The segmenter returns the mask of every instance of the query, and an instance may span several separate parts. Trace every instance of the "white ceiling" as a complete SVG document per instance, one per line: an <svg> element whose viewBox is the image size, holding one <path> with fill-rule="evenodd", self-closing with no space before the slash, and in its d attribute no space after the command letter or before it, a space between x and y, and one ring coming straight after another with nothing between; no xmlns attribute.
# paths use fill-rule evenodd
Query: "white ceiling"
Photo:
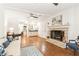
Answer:
<svg viewBox="0 0 79 59"><path fill-rule="evenodd" d="M55 6L51 3L16 3L14 4L3 4L7 7L8 7L20 10L23 11L27 11L25 12L29 11L39 13L41 14L52 15L62 11L63 10L73 7L78 6L79 4L77 3L59 3L59 5L57 6Z"/></svg>

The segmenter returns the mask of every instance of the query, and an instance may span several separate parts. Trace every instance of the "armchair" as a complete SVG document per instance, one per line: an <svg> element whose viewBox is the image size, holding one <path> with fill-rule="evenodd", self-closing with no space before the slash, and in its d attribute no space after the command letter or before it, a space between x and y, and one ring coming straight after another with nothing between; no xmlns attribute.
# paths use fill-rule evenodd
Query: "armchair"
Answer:
<svg viewBox="0 0 79 59"><path fill-rule="evenodd" d="M79 51L79 48L76 41L74 40L69 40L69 43L66 44L66 48L70 48L74 50L74 54L75 56L75 52Z"/></svg>

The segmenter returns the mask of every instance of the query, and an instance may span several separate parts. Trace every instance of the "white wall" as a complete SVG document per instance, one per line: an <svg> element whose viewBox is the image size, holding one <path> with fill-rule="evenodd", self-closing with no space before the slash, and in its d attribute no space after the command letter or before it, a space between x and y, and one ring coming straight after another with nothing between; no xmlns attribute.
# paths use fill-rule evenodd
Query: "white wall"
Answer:
<svg viewBox="0 0 79 59"><path fill-rule="evenodd" d="M79 26L78 28L79 22L78 24L79 20L79 7L72 7L72 8L62 11L61 12L54 15L51 15L51 17L44 16L38 19L39 21L39 25L40 23L39 28L39 33L40 35L38 36L45 37L46 37L48 32L47 22L50 22L51 24L51 18L53 18L53 17L61 14L62 16L63 14L63 25L67 24L68 23L69 23L69 27L68 38L71 39L75 39L77 35L78 37L79 33ZM10 27L14 27L14 31L17 33L19 28L18 27L19 22L22 20L28 20L31 18L28 18L28 13L23 12L21 11L10 9L5 9L5 12L3 13L2 7L0 10L0 24L3 24L1 25L0 25L0 29L1 27L0 32L1 34L0 35L1 37L4 33L2 32L7 31L8 31ZM5 25L5 28L7 29L4 29L4 25ZM5 22L6 24L3 23ZM4 20L5 18L5 21Z"/></svg>
<svg viewBox="0 0 79 59"><path fill-rule="evenodd" d="M2 6L0 4L0 44L5 40L1 38L5 36L4 33L5 29L4 31L5 27L4 29L4 11Z"/></svg>
<svg viewBox="0 0 79 59"><path fill-rule="evenodd" d="M76 38L79 34L79 25L78 27L79 23L78 24L79 20L79 7L73 7L68 9L67 9L63 11L61 11L61 12L54 15L49 18L49 22L51 23L51 18L53 18L55 16L62 15L63 16L62 21L63 21L62 24L64 25L69 24L68 39L70 40L71 39L76 39Z"/></svg>
<svg viewBox="0 0 79 59"><path fill-rule="evenodd" d="M5 12L5 19L7 23L7 27L6 31L8 31L12 26L14 28L14 32L17 33L19 32L19 25L22 20L27 20L26 16L27 18L27 14L19 11L15 10L6 9Z"/></svg>
<svg viewBox="0 0 79 59"><path fill-rule="evenodd" d="M26 20L31 22L35 19L32 19L30 18L28 13L24 12L11 9L5 9L5 19L7 23L6 27L6 29L7 27L6 32L8 31L10 27L14 27L14 32L17 33L18 33L19 27L18 29L18 24L19 24L21 20ZM46 37L47 35L47 28L46 30L47 26L47 19L48 17L44 15L42 16L41 16L38 18L37 19L39 24L38 27L39 28L38 32L40 37Z"/></svg>
<svg viewBox="0 0 79 59"><path fill-rule="evenodd" d="M39 29L40 38L41 37L46 38L48 31L47 23L48 19L48 17L42 17L39 22L40 22Z"/></svg>
<svg viewBox="0 0 79 59"><path fill-rule="evenodd" d="M78 28L79 22L78 24L79 20L78 21L79 17L78 19L79 14L79 10L78 12L79 8L79 7L72 7L72 8L62 11L61 12L54 15L51 15L51 17L44 16L38 19L39 21L39 25L40 23L39 28L39 36L44 37L46 37L48 32L48 28L47 25L48 27L47 22L50 22L51 24L51 18L53 18L53 17L61 14L62 16L63 14L63 18L62 22L63 20L63 25L67 24L68 22L69 24L69 30L68 35L68 39L74 39L78 36L79 32L79 26ZM5 18L8 22L7 23L7 30L6 31L10 30L9 29L9 27L13 27L16 29L14 29L17 34L18 30L18 25L20 20L28 20L31 18L28 18L28 13L20 12L22 11L13 10L7 9L9 10L6 10L5 14Z"/></svg>
<svg viewBox="0 0 79 59"><path fill-rule="evenodd" d="M0 8L0 37L3 36L4 32L4 17L3 12Z"/></svg>
<svg viewBox="0 0 79 59"><path fill-rule="evenodd" d="M79 34L79 6L78 6L74 8L74 14L75 18L74 21L75 25L74 26L75 36L78 36Z"/></svg>

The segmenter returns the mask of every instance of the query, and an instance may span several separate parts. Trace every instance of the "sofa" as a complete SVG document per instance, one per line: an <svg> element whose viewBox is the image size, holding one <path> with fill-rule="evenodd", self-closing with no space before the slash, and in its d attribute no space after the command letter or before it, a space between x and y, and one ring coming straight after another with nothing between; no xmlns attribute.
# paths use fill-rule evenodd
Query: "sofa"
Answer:
<svg viewBox="0 0 79 59"><path fill-rule="evenodd" d="M20 42L21 38L19 37L18 39L20 40L14 40L8 44L8 45L5 49L6 55L4 56L20 56L20 44L21 40ZM4 40L0 42L0 44L3 44ZM6 42L6 41L5 40L5 42Z"/></svg>

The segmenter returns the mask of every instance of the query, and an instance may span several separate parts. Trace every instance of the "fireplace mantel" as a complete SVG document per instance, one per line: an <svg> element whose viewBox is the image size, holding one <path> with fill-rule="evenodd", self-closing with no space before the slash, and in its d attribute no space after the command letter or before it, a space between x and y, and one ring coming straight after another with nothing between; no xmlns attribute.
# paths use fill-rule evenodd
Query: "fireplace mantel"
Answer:
<svg viewBox="0 0 79 59"><path fill-rule="evenodd" d="M66 25L51 25L53 26L48 26L49 28L49 30L57 29L58 30L68 30L68 27L70 26Z"/></svg>

